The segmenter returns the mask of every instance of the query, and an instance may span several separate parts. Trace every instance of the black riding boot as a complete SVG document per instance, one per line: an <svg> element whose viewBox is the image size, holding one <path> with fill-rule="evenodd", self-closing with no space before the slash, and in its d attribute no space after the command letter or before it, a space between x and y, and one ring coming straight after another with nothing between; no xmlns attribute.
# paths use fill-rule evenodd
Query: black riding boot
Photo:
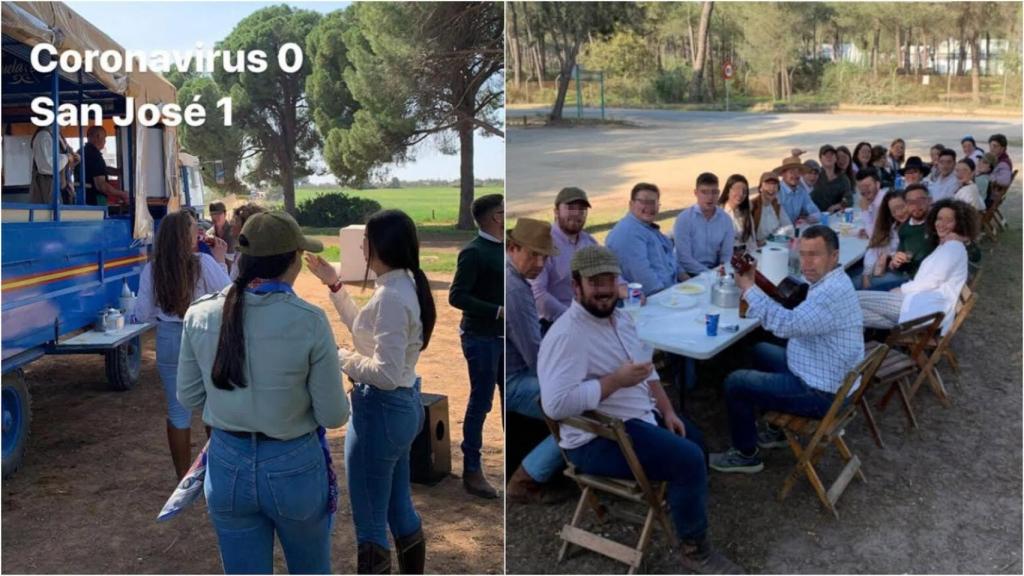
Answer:
<svg viewBox="0 0 1024 576"><path fill-rule="evenodd" d="M357 574L390 574L390 550L382 547L374 543L368 542L358 544L357 563Z"/></svg>
<svg viewBox="0 0 1024 576"><path fill-rule="evenodd" d="M425 564L425 541L422 528L411 534L401 538L396 538L396 545L399 570L399 574L424 574Z"/></svg>

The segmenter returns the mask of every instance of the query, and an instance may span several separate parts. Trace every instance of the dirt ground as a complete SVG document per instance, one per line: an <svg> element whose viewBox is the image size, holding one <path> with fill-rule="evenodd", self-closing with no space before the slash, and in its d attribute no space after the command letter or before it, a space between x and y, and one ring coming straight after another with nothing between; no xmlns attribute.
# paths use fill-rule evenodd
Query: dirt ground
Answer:
<svg viewBox="0 0 1024 576"><path fill-rule="evenodd" d="M216 539L202 500L181 516L163 524L154 521L175 483L164 432L165 400L155 367L154 338L146 339L140 383L128 393L111 392L106 386L100 357L49 357L32 364L25 372L33 398L32 432L23 469L2 484L2 573L221 573ZM446 304L450 275L430 274L438 307L438 323L430 347L420 359L418 371L423 378L423 391L448 395L453 475L432 488L413 484L414 499L428 537L426 570L431 573L495 573L503 571L503 500L483 500L467 495L461 486L462 455L459 447L469 384L458 335L459 312ZM328 433L342 494L332 536L334 572L355 572L356 547L344 471L344 429ZM486 474L497 484L503 474L503 437L498 397L485 428L483 457ZM326 310L339 345L351 347L351 336L338 319L320 282L305 271L296 283L297 294ZM206 441L198 414L193 419L193 442L196 451ZM278 547L276 572L287 572ZM349 287L358 297L359 287Z"/></svg>
<svg viewBox="0 0 1024 576"><path fill-rule="evenodd" d="M846 441L862 461L867 484L854 480L838 503L839 520L826 513L803 476L785 502L777 502L776 495L795 460L787 448L770 451L764 472L754 475L710 473L708 515L713 541L723 552L751 573L1021 573L1022 507L1021 274L1022 251L1020 186L1016 186L1004 210L1012 225L995 245L986 245L977 307L953 342L953 348L960 361L962 374L956 377L944 363L940 371L952 398L952 408L944 409L926 388L915 401L920 428L911 431L895 403L883 412L875 411L887 449L876 448L859 416L847 430ZM509 505L507 519L507 567L509 573L624 573L624 566L592 553L579 551L561 564L556 563L560 542L557 533L571 517L575 501L552 507ZM687 411L705 433L709 450L720 451L728 447L728 430L721 381L728 372L744 362L742 348L734 348L721 357L699 366L699 384L687 397ZM679 570L677 552L670 549L664 534L657 530L643 570L653 573L673 573ZM637 542L639 530L609 523L600 531L623 542ZM827 484L838 475L840 460L834 450L823 459L823 479ZM594 526L592 515L585 526Z"/></svg>

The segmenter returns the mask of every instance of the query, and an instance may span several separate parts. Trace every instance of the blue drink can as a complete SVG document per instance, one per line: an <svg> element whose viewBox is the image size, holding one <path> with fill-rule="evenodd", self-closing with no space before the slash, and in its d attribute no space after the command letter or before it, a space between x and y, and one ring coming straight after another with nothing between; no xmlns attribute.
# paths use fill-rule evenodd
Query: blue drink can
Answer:
<svg viewBox="0 0 1024 576"><path fill-rule="evenodd" d="M717 336L718 331L719 319L720 315L717 313L707 313L706 316L706 332L707 336L712 337Z"/></svg>
<svg viewBox="0 0 1024 576"><path fill-rule="evenodd" d="M854 219L854 212L853 208L846 208L844 211L844 221L847 223L852 223Z"/></svg>
<svg viewBox="0 0 1024 576"><path fill-rule="evenodd" d="M642 288L642 284L638 283L629 283L627 286L627 295L626 306L640 306L643 293Z"/></svg>
<svg viewBox="0 0 1024 576"><path fill-rule="evenodd" d="M903 190L905 187L905 180L903 176L897 175L895 179L894 186L896 190Z"/></svg>

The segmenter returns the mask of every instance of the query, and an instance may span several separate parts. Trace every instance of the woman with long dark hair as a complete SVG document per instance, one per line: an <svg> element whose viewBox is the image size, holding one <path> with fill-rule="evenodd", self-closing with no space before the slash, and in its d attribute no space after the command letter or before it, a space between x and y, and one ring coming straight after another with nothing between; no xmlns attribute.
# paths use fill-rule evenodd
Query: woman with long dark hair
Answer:
<svg viewBox="0 0 1024 576"><path fill-rule="evenodd" d="M411 498L409 458L411 446L423 423L423 410L420 399L420 381L414 369L421 353L429 344L436 320L436 308L427 277L421 269L417 231L412 219L401 210L385 210L373 214L366 223L363 250L366 266L364 279L373 270L376 288L366 305L360 309L345 290L334 267L318 257L307 257L308 268L331 289L331 299L353 336L354 351L340 350L342 370L354 383L351 395L353 417L346 436L346 471L358 546L357 573L389 573L390 567L389 529L394 539L401 574L423 574L425 558L425 544L421 521Z"/></svg>
<svg viewBox="0 0 1024 576"><path fill-rule="evenodd" d="M858 172L870 166L872 158L872 147L870 143L862 141L855 146L852 156L852 173L851 175L855 177Z"/></svg>
<svg viewBox="0 0 1024 576"><path fill-rule="evenodd" d="M909 217L909 212L903 191L895 190L887 193L881 203L869 243L863 259L863 268L859 284L864 289L873 289L877 286L887 285L891 282L901 280L903 275L889 270L887 265L890 256L897 251L899 243L898 229Z"/></svg>
<svg viewBox="0 0 1024 576"><path fill-rule="evenodd" d="M731 218L734 224L735 242L737 246L747 242L755 232L753 224L749 194L749 185L747 179L739 174L733 174L727 179L717 203Z"/></svg>
<svg viewBox="0 0 1024 576"><path fill-rule="evenodd" d="M852 157L850 150L844 145L836 147L836 172L844 175L850 183L851 190L855 188L856 184L854 177Z"/></svg>
<svg viewBox="0 0 1024 576"><path fill-rule="evenodd" d="M176 397L176 384L183 317L193 301L205 295L218 292L231 283L224 265L227 246L223 240L216 239L212 248L213 256L196 251L199 234L197 221L187 211L170 213L163 218L158 227L152 261L148 262L142 271L135 313L140 322L156 322L156 355L158 372L164 388L167 407L166 431L169 448L178 480L186 474L192 462L190 437L191 412L179 403Z"/></svg>
<svg viewBox="0 0 1024 576"><path fill-rule="evenodd" d="M336 504L337 488L324 428L339 428L348 420L349 406L342 386L337 349L325 312L296 296L291 286L302 269L302 253L322 251L322 243L303 236L297 222L285 212L266 212L249 218L238 237L239 273L228 290L197 300L186 314L179 369L178 398L184 405L203 409L203 420L212 428L204 487L208 511L217 533L225 573L262 574L273 573L274 537L280 541L290 573L331 574L330 531Z"/></svg>

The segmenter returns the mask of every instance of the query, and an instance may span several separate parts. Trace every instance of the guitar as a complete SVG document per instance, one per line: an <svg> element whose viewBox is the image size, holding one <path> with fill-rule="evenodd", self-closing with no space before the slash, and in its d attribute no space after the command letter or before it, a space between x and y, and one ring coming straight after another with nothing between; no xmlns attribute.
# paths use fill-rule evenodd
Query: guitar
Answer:
<svg viewBox="0 0 1024 576"><path fill-rule="evenodd" d="M809 287L807 283L792 276L788 276L780 282L777 286L759 271L755 269L755 284L767 295L787 309L794 309L806 299ZM749 254L736 252L732 257L731 264L737 274L745 274L750 268L756 264L756 260Z"/></svg>

